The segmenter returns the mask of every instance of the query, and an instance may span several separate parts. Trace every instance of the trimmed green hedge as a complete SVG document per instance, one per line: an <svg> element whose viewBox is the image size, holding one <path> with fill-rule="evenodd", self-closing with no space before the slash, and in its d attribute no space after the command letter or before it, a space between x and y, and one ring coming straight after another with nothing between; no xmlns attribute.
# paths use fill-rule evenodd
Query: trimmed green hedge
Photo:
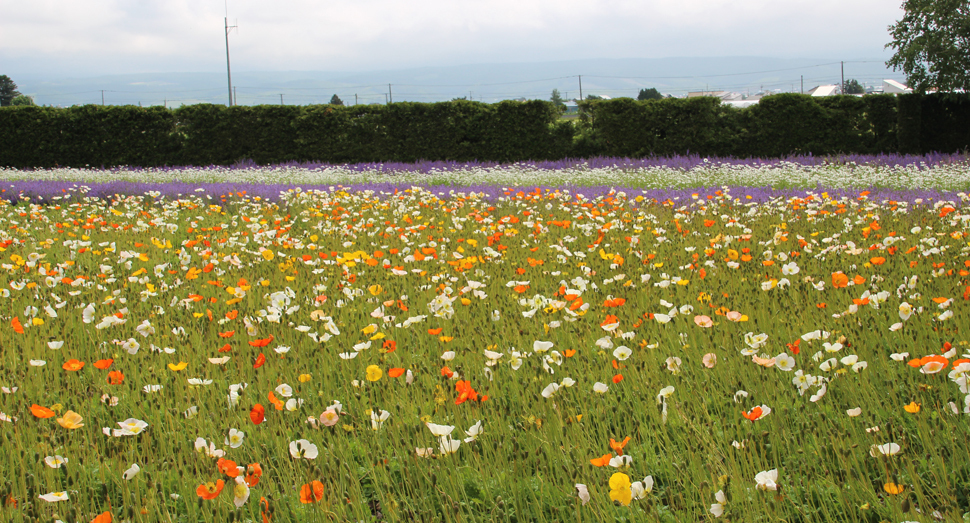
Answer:
<svg viewBox="0 0 970 523"><path fill-rule="evenodd" d="M30 106L0 108L0 166L20 168L105 166L226 165L246 160L261 164L306 161L337 163L437 160L506 162L598 156L634 157L694 154L707 156L778 157L794 154L854 154L954 152L970 148L970 95L885 95L814 98L805 95L781 94L764 98L756 105L743 109L732 108L711 97L638 101L628 98L581 102L582 114L577 124L559 119L559 110L548 101L483 103L460 101L427 104L406 102L380 106L227 106L204 104L173 109L126 106L80 106L64 109Z"/></svg>

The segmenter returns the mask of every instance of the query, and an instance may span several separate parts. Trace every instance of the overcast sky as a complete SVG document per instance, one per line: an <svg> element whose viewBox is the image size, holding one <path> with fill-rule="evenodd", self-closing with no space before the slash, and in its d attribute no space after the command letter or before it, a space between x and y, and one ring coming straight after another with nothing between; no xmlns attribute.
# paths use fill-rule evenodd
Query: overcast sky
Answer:
<svg viewBox="0 0 970 523"><path fill-rule="evenodd" d="M439 65L521 62L613 57L754 56L794 58L886 59L891 53L883 49L889 39L887 27L902 16L901 0L540 0L329 0L228 0L229 25L238 21L239 30L229 34L233 71L311 70L334 71L365 71ZM225 70L224 0L0 0L0 74L26 74L56 77L152 72L216 72Z"/></svg>

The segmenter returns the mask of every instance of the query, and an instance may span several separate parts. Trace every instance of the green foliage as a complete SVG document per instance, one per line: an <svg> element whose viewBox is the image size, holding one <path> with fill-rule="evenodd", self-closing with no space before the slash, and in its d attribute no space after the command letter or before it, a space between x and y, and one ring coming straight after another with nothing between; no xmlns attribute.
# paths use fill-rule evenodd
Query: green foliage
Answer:
<svg viewBox="0 0 970 523"><path fill-rule="evenodd" d="M178 108L119 106L79 106L63 109L29 105L0 109L0 166L24 168L104 166L227 165L245 161L263 164L308 161L340 163L436 160L509 162L600 156L636 157L690 154L744 157L778 157L793 154L853 154L955 152L970 147L970 94L840 96L817 98L793 93L765 97L759 104L741 110L710 97L638 101L630 98L582 100L580 118L575 122L559 121L560 110L553 103L540 100L491 104L462 100L434 104L405 102L390 105L234 106L203 104Z"/></svg>
<svg viewBox="0 0 970 523"><path fill-rule="evenodd" d="M329 103L330 105L343 106L344 104L337 94L334 94L331 99Z"/></svg>
<svg viewBox="0 0 970 523"><path fill-rule="evenodd" d="M855 79L851 79L846 81L842 89L843 94L865 94L865 88Z"/></svg>
<svg viewBox="0 0 970 523"><path fill-rule="evenodd" d="M636 100L642 101L647 100L658 100L663 99L663 95L655 88L648 89L640 89Z"/></svg>
<svg viewBox="0 0 970 523"><path fill-rule="evenodd" d="M11 105L12 101L21 94L17 90L17 85L6 75L0 75L0 106L5 107Z"/></svg>
<svg viewBox="0 0 970 523"><path fill-rule="evenodd" d="M905 72L910 86L917 93L924 93L933 87L942 92L952 92L956 90L970 91L970 5L964 0L905 0L902 6L905 11L904 17L889 28L893 41L885 46L896 50L886 65Z"/></svg>
<svg viewBox="0 0 970 523"><path fill-rule="evenodd" d="M561 95L558 89L553 89L551 95L550 100L555 106L560 107L564 107L565 105L564 100Z"/></svg>
<svg viewBox="0 0 970 523"><path fill-rule="evenodd" d="M12 100L10 106L31 106L36 105L31 97L21 94Z"/></svg>

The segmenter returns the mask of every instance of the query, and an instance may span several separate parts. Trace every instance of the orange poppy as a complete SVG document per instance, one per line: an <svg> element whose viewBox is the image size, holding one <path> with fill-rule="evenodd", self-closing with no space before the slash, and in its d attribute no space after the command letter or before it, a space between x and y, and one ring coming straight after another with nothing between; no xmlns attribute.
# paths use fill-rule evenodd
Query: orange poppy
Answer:
<svg viewBox="0 0 970 523"><path fill-rule="evenodd" d="M112 523L113 519L112 513L109 511L105 511L99 515L94 518L90 523Z"/></svg>
<svg viewBox="0 0 970 523"><path fill-rule="evenodd" d="M392 368L388 370L388 376L392 378L395 378L401 376L407 370L403 368Z"/></svg>
<svg viewBox="0 0 970 523"><path fill-rule="evenodd" d="M198 486L196 491L198 496L205 500L209 500L213 499L219 495L223 489L225 482L220 478L216 483L210 482Z"/></svg>
<svg viewBox="0 0 970 523"><path fill-rule="evenodd" d="M397 348L396 341L390 340L385 340L382 345L382 349L385 353L389 353L394 352Z"/></svg>
<svg viewBox="0 0 970 523"><path fill-rule="evenodd" d="M255 425L259 425L263 422L265 414L265 408L261 404L257 404L250 410L250 419Z"/></svg>
<svg viewBox="0 0 970 523"><path fill-rule="evenodd" d="M886 258L882 257L874 257L870 259L870 263L873 265L882 265L886 262Z"/></svg>
<svg viewBox="0 0 970 523"><path fill-rule="evenodd" d="M257 357L253 365L253 368L256 369L260 368L265 362L266 360L264 353L260 353Z"/></svg>
<svg viewBox="0 0 970 523"><path fill-rule="evenodd" d="M11 326L16 333L20 334L24 334L24 329L18 317L14 317L11 321Z"/></svg>
<svg viewBox="0 0 970 523"><path fill-rule="evenodd" d="M119 385L123 383L125 377L123 373L119 371L111 371L108 375L107 382L112 385Z"/></svg>
<svg viewBox="0 0 970 523"><path fill-rule="evenodd" d="M277 411L282 411L284 407L284 402L278 399L273 391L268 392L268 399L274 406Z"/></svg>
<svg viewBox="0 0 970 523"><path fill-rule="evenodd" d="M459 380L456 384L455 390L460 393L455 402L456 405L463 403L468 400L477 401L478 399L478 393L470 385L470 381L464 380Z"/></svg>
<svg viewBox="0 0 970 523"><path fill-rule="evenodd" d="M35 417L43 419L54 417L56 415L54 411L48 408L35 404L30 407L31 412Z"/></svg>
<svg viewBox="0 0 970 523"><path fill-rule="evenodd" d="M611 299L604 300L603 306L609 308L622 306L626 300L623 298L615 298Z"/></svg>
<svg viewBox="0 0 970 523"><path fill-rule="evenodd" d="M590 459L590 463L597 467L601 467L609 465L609 463L612 457L612 454L606 454L598 458Z"/></svg>
<svg viewBox="0 0 970 523"><path fill-rule="evenodd" d="M248 342L251 346L259 348L266 346L274 340L274 336L271 335L267 338L263 339L259 339Z"/></svg>
<svg viewBox="0 0 970 523"><path fill-rule="evenodd" d="M255 487L259 483L261 476L263 472L260 463L253 463L248 465L244 479L247 486L251 487Z"/></svg>
<svg viewBox="0 0 970 523"><path fill-rule="evenodd" d="M742 415L747 419L751 421L755 421L761 417L763 411L761 407L754 407L749 413L742 412Z"/></svg>
<svg viewBox="0 0 970 523"><path fill-rule="evenodd" d="M630 441L631 437L627 436L622 442L617 442L612 438L610 438L610 446L619 456L623 456L623 450L627 443Z"/></svg>
<svg viewBox="0 0 970 523"><path fill-rule="evenodd" d="M94 367L100 370L105 370L109 368L113 363L113 359L102 359L93 363Z"/></svg>
<svg viewBox="0 0 970 523"><path fill-rule="evenodd" d="M84 367L85 363L80 361L76 359L71 359L67 361L62 365L62 369L69 371L79 371Z"/></svg>
<svg viewBox="0 0 970 523"><path fill-rule="evenodd" d="M448 368L450 367L445 366L443 367L442 367L440 372L443 377L451 378L454 374L455 373Z"/></svg>
<svg viewBox="0 0 970 523"><path fill-rule="evenodd" d="M577 351L573 349L566 349L562 352L566 358L570 358L574 356L575 355Z"/></svg>
<svg viewBox="0 0 970 523"><path fill-rule="evenodd" d="M234 310L225 314L225 318L232 320L236 318L238 314L238 310Z"/></svg>
<svg viewBox="0 0 970 523"><path fill-rule="evenodd" d="M222 332L218 333L218 336L222 338L229 338L233 336L234 336L235 332L233 329L232 331Z"/></svg>
<svg viewBox="0 0 970 523"><path fill-rule="evenodd" d="M218 352L222 353L226 353L231 351L231 345L228 343L222 347L218 349Z"/></svg>
<svg viewBox="0 0 970 523"><path fill-rule="evenodd" d="M616 384L617 384L623 380L623 378L622 374L616 374L612 379L613 383Z"/></svg>
<svg viewBox="0 0 970 523"><path fill-rule="evenodd" d="M442 331L442 328L438 327L440 328L432 329L428 329L428 334L435 336L439 335Z"/></svg>
<svg viewBox="0 0 970 523"><path fill-rule="evenodd" d="M831 274L832 283L834 288L844 288L848 286L849 279L845 274L841 272L836 272Z"/></svg>
<svg viewBox="0 0 970 523"><path fill-rule="evenodd" d="M315 480L311 483L302 485L300 493L300 501L305 504L318 502L323 498L324 485L319 480Z"/></svg>
<svg viewBox="0 0 970 523"><path fill-rule="evenodd" d="M224 458L220 458L217 462L217 469L222 473L232 478L236 478L239 474L239 470L237 465L234 461L228 460Z"/></svg>

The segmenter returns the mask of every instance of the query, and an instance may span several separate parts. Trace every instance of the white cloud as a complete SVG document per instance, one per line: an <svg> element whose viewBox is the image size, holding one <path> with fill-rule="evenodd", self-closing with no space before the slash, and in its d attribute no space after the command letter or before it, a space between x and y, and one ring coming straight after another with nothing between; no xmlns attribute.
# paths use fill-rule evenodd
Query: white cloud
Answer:
<svg viewBox="0 0 970 523"><path fill-rule="evenodd" d="M897 0L812 1L720 0L429 0L406 2L384 0L286 1L229 0L229 20L241 26L229 36L234 70L366 70L488 62L517 62L581 58L750 55L792 57L827 56L851 58L880 55L889 39L886 27L902 16ZM225 64L224 2L209 0L71 0L0 0L0 57L10 64L34 69L69 67L95 74L152 71L219 71Z"/></svg>

